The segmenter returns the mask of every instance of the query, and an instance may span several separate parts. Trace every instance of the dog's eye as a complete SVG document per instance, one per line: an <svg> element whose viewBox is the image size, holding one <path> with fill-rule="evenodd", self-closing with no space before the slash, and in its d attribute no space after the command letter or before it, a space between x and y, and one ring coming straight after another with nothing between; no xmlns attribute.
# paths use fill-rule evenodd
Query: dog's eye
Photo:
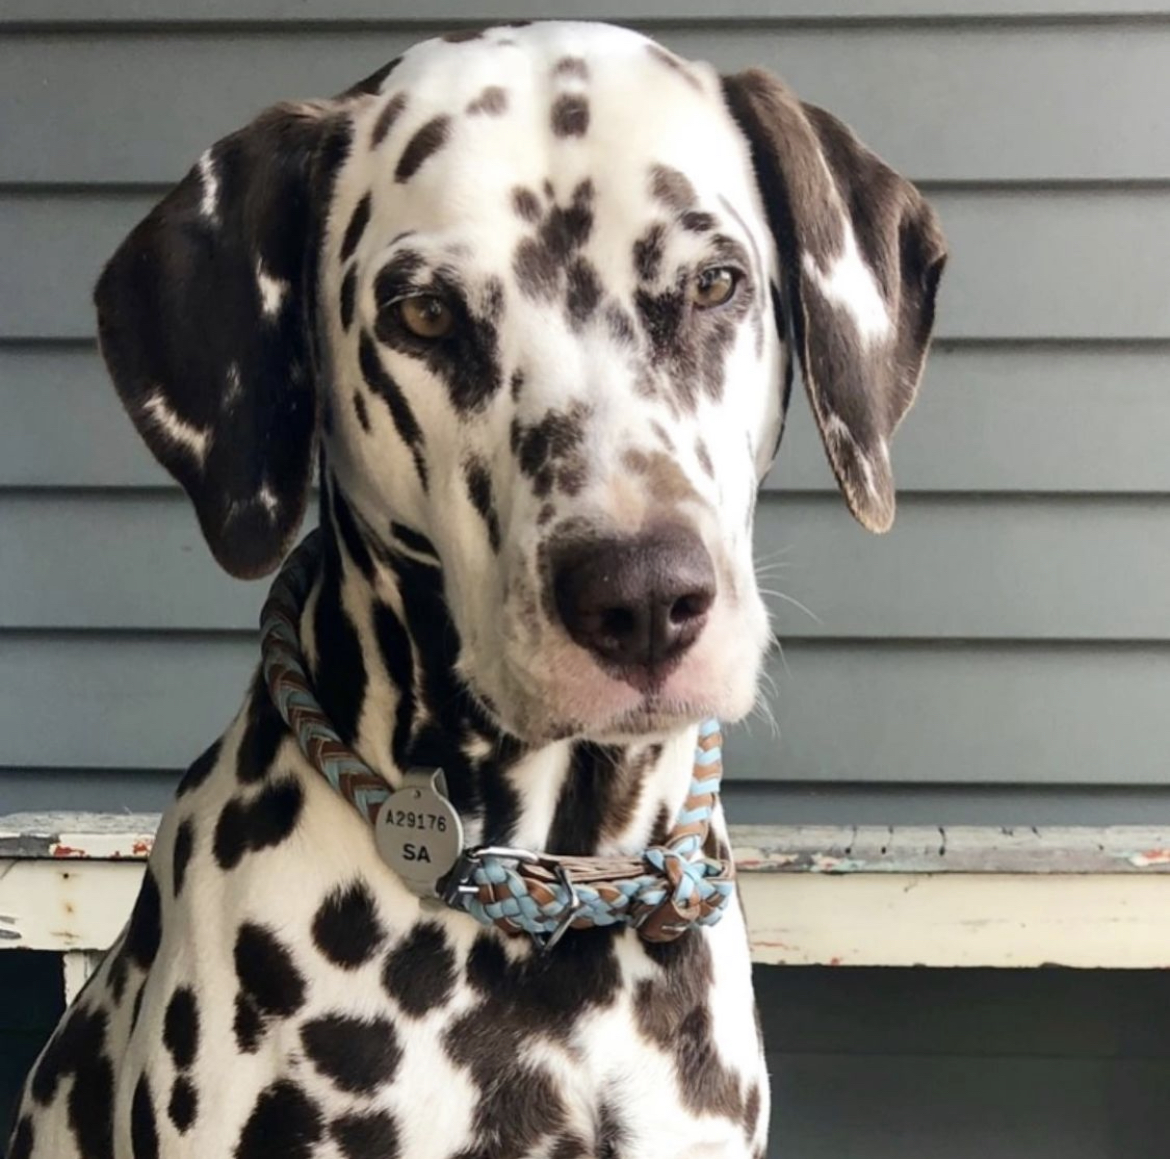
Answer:
<svg viewBox="0 0 1170 1159"><path fill-rule="evenodd" d="M423 339L436 340L447 336L454 328L454 316L452 310L442 299L432 295L418 295L400 300L396 305L401 321L411 333Z"/></svg>
<svg viewBox="0 0 1170 1159"><path fill-rule="evenodd" d="M708 309L726 304L734 295L740 279L740 272L730 267L709 267L699 273L692 283L691 292L691 301L698 309Z"/></svg>

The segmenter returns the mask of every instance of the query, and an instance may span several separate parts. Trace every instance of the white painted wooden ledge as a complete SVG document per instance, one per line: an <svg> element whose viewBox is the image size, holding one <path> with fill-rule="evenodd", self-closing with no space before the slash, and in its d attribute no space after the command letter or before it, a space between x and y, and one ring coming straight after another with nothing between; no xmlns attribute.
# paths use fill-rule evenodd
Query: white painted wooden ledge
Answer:
<svg viewBox="0 0 1170 1159"><path fill-rule="evenodd" d="M1170 831L1140 827L1017 829L991 828L737 826L731 831L756 962L797 965L1165 968L1170 966ZM66 992L75 994L97 954L113 941L130 911L158 821L157 815L62 814L0 816L0 949L39 949L64 953Z"/></svg>

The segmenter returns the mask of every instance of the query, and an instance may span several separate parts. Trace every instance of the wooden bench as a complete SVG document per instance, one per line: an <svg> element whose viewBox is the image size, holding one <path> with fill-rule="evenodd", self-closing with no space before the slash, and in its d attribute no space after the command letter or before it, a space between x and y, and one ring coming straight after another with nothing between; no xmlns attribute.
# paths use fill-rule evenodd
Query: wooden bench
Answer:
<svg viewBox="0 0 1170 1159"><path fill-rule="evenodd" d="M995 967L1044 966L1142 968L1170 966L1170 832L1151 828L832 827L734 826L732 832L755 961L768 964L866 966ZM129 915L158 821L158 815L61 814L0 816L0 948L61 952L65 997L71 1000Z"/></svg>

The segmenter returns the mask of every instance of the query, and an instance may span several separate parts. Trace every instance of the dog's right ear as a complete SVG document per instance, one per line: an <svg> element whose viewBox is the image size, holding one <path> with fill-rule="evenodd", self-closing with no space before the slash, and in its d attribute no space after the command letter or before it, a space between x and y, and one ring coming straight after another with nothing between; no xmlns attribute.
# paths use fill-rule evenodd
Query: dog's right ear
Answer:
<svg viewBox="0 0 1170 1159"><path fill-rule="evenodd" d="M95 292L102 352L122 402L156 458L178 480L193 501L204 536L219 563L233 575L247 578L265 574L278 564L300 526L310 481L317 410L314 291L321 223L334 173L349 151L349 124L338 101L277 106L208 150L181 183L133 230L103 271Z"/></svg>

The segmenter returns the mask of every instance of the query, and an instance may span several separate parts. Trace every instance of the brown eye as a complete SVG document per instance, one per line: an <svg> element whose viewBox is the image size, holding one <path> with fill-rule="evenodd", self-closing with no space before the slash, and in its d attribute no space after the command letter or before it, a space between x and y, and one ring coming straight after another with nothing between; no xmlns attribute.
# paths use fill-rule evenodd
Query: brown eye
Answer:
<svg viewBox="0 0 1170 1159"><path fill-rule="evenodd" d="M454 317L452 311L440 298L429 295L421 295L402 299L397 305L402 322L413 334L423 339L436 340L447 336L454 328Z"/></svg>
<svg viewBox="0 0 1170 1159"><path fill-rule="evenodd" d="M739 282L739 273L730 267L709 267L701 272L691 285L691 301L698 309L708 309L723 305L731 299Z"/></svg>

